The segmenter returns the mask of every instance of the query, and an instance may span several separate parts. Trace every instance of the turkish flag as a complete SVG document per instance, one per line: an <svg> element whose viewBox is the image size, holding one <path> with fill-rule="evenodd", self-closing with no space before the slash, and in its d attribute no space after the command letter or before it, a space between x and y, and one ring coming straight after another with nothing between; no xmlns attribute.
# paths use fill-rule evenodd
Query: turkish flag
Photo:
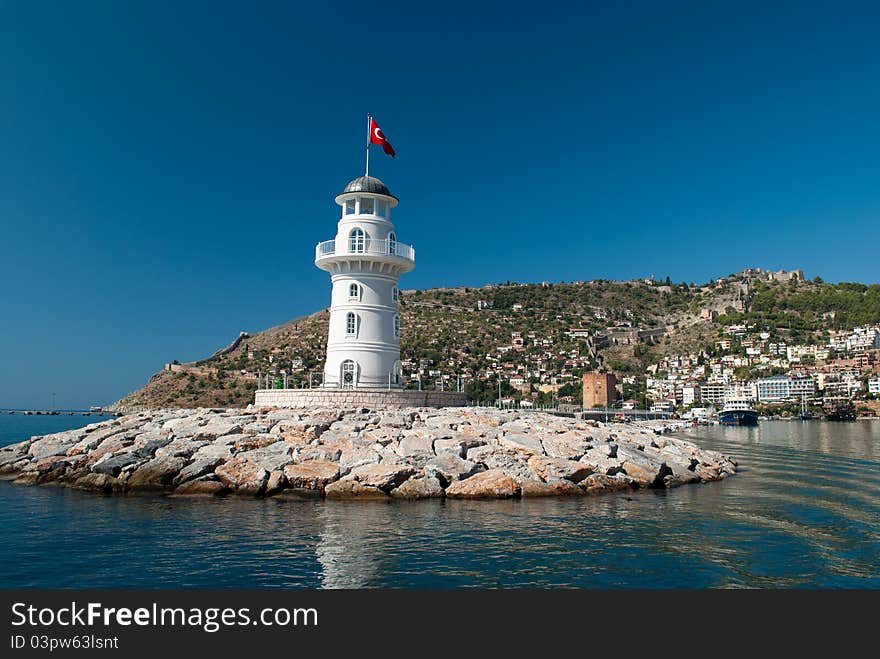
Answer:
<svg viewBox="0 0 880 659"><path fill-rule="evenodd" d="M381 145L385 153L393 157L396 155L392 146L385 136L383 132L372 117L370 119L370 143Z"/></svg>

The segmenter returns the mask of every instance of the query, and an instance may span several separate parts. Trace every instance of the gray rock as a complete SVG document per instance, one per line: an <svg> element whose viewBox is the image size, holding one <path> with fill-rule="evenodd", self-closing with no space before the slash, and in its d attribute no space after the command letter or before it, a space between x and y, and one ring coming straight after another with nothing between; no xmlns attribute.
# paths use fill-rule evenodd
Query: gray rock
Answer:
<svg viewBox="0 0 880 659"><path fill-rule="evenodd" d="M143 464L149 459L134 453L122 453L97 462L93 465L91 471L95 473L103 473L115 477L119 475L125 467Z"/></svg>
<svg viewBox="0 0 880 659"><path fill-rule="evenodd" d="M424 467L425 473L428 477L435 477L446 483L464 479L485 470L483 465L463 459L452 453L441 453L426 462Z"/></svg>
<svg viewBox="0 0 880 659"><path fill-rule="evenodd" d="M350 476L362 484L378 488L386 492L400 484L408 478L416 473L415 469L409 465L386 463L364 465L351 470Z"/></svg>
<svg viewBox="0 0 880 659"><path fill-rule="evenodd" d="M608 457L603 450L594 448L587 451L579 461L589 466L594 472L607 475L614 475L622 470L620 461L616 458Z"/></svg>
<svg viewBox="0 0 880 659"><path fill-rule="evenodd" d="M255 464L269 472L283 469L284 466L293 462L292 447L284 441L278 441L265 447L243 452L235 455Z"/></svg>
<svg viewBox="0 0 880 659"><path fill-rule="evenodd" d="M589 465L581 462L559 458L549 458L533 456L528 461L529 467L540 476L543 480L548 482L554 480L567 480L576 484L594 472L593 468Z"/></svg>
<svg viewBox="0 0 880 659"><path fill-rule="evenodd" d="M560 435L542 438L542 445L547 455L554 458L560 458L570 460L579 460L591 446L589 439L582 434L571 432L567 432Z"/></svg>
<svg viewBox="0 0 880 659"><path fill-rule="evenodd" d="M339 461L342 453L341 449L322 446L316 446L299 450L295 457L295 462L304 463L310 461L335 462Z"/></svg>
<svg viewBox="0 0 880 659"><path fill-rule="evenodd" d="M183 458L170 456L154 458L137 468L130 476L127 481L128 489L163 489L170 485L179 472L183 469L187 461Z"/></svg>
<svg viewBox="0 0 880 659"><path fill-rule="evenodd" d="M77 489L107 494L114 493L120 493L126 490L126 483L116 478L106 474L96 473L90 473L79 478L73 482L73 487Z"/></svg>
<svg viewBox="0 0 880 659"><path fill-rule="evenodd" d="M61 455L65 455L68 449L73 447L80 439L81 435L80 430L59 433L45 436L32 442L28 451L31 457L36 460L47 457Z"/></svg>
<svg viewBox="0 0 880 659"><path fill-rule="evenodd" d="M417 434L411 431L411 433L403 437L395 450L401 457L424 456L434 456L433 448L434 438L428 434L421 432Z"/></svg>
<svg viewBox="0 0 880 659"><path fill-rule="evenodd" d="M173 482L176 484L180 484L190 480L194 480L209 474L213 474L215 468L225 461L221 458L207 458L195 461L183 468L175 478Z"/></svg>
<svg viewBox="0 0 880 659"><path fill-rule="evenodd" d="M351 448L342 451L339 460L339 465L341 470L346 473L355 468L366 465L380 462L381 457L377 452L369 448Z"/></svg>
<svg viewBox="0 0 880 659"><path fill-rule="evenodd" d="M327 485L325 489L325 494L328 499L387 499L388 495L379 488L362 483L351 477L345 478Z"/></svg>
<svg viewBox="0 0 880 659"><path fill-rule="evenodd" d="M552 479L546 482L542 481L526 481L521 484L521 497L528 497L567 496L576 495L581 495L585 493L578 485L569 480L561 479Z"/></svg>
<svg viewBox="0 0 880 659"><path fill-rule="evenodd" d="M174 495L187 496L214 496L222 494L229 490L226 486L212 475L208 475L192 480L187 481L178 485L174 491Z"/></svg>
<svg viewBox="0 0 880 659"><path fill-rule="evenodd" d="M433 448L436 455L441 455L443 453L450 453L464 459L467 454L468 446L467 442L457 439L439 439L434 442Z"/></svg>
<svg viewBox="0 0 880 659"><path fill-rule="evenodd" d="M630 477L623 473L619 473L612 476L601 474L594 474L589 476L577 485L587 494L594 494L617 491L628 491L633 489L638 486Z"/></svg>
<svg viewBox="0 0 880 659"><path fill-rule="evenodd" d="M270 471L265 487L264 492L265 496L272 496L282 491L288 486L288 482L283 472L281 471Z"/></svg>
<svg viewBox="0 0 880 659"><path fill-rule="evenodd" d="M515 432L505 431L503 436L498 440L501 446L517 451L539 455L544 455L544 450L541 442L538 437L524 434L520 432Z"/></svg>
<svg viewBox="0 0 880 659"><path fill-rule="evenodd" d="M167 444L156 449L155 453L156 457L163 457L167 456L178 457L184 457L189 458L198 450L208 443L204 440L197 441L186 439L175 439Z"/></svg>
<svg viewBox="0 0 880 659"><path fill-rule="evenodd" d="M102 427L100 423L92 426L87 426L84 430L88 432L78 442L68 449L68 454L73 455L86 453L92 451L106 439L115 435L124 433L126 430L116 425ZM92 427L91 431L87 430Z"/></svg>
<svg viewBox="0 0 880 659"><path fill-rule="evenodd" d="M666 475L672 474L672 470L663 462L659 462L644 455L641 451L633 450L619 445L617 454L624 472L642 487L658 487L664 485L663 480Z"/></svg>
<svg viewBox="0 0 880 659"><path fill-rule="evenodd" d="M405 481L398 487L391 490L390 496L394 498L407 499L421 499L442 497L444 492L439 480L431 477L420 477L418 478L411 478Z"/></svg>
<svg viewBox="0 0 880 659"><path fill-rule="evenodd" d="M194 461L217 458L228 459L233 455L233 446L230 444L223 444L211 443L200 447L191 456Z"/></svg>

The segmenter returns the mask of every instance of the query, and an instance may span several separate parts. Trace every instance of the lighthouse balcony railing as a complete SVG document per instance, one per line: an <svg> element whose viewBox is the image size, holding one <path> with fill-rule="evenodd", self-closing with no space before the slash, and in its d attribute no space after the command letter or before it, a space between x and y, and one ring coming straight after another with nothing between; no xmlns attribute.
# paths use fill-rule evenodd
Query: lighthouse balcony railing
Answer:
<svg viewBox="0 0 880 659"><path fill-rule="evenodd" d="M415 261L415 249L410 245L391 240L383 240L365 239L360 241L345 243L338 250L335 240L324 241L316 245L316 260L327 257L345 255L356 255L393 256Z"/></svg>

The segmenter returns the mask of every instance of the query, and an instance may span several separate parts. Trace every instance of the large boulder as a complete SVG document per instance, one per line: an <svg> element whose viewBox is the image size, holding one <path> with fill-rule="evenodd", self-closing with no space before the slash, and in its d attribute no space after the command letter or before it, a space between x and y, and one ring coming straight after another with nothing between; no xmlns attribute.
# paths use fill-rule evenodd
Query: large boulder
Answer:
<svg viewBox="0 0 880 659"><path fill-rule="evenodd" d="M430 477L437 477L443 482L448 483L465 479L486 469L480 464L466 460L451 452L441 452L434 457L427 461L424 468L426 475Z"/></svg>
<svg viewBox="0 0 880 659"><path fill-rule="evenodd" d="M235 433L241 433L243 427L241 419L232 417L228 418L218 417L220 418L211 418L208 422L201 426L195 428L191 435L189 433L183 434L175 433L176 436L190 436L195 439L212 439Z"/></svg>
<svg viewBox="0 0 880 659"><path fill-rule="evenodd" d="M192 480L198 479L204 476L214 473L215 468L222 464L225 460L222 458L206 458L192 462L181 470L174 480L174 484L180 484Z"/></svg>
<svg viewBox="0 0 880 659"><path fill-rule="evenodd" d="M496 446L487 446L468 450L468 460L484 465L488 470L498 470L513 478L520 483L526 480L541 480L540 476L532 470L527 463L530 454L508 450L503 450Z"/></svg>
<svg viewBox="0 0 880 659"><path fill-rule="evenodd" d="M527 497L562 496L581 495L585 493L578 485L569 480L561 479L552 479L546 482L530 480L522 482L521 487L521 497Z"/></svg>
<svg viewBox="0 0 880 659"><path fill-rule="evenodd" d="M149 459L142 457L136 453L130 452L126 452L95 463L90 470L96 473L101 473L116 477L120 474L125 467L132 467L146 462Z"/></svg>
<svg viewBox="0 0 880 659"><path fill-rule="evenodd" d="M106 494L115 493L120 493L126 490L126 483L110 475L98 473L89 473L79 478L73 482L73 487L77 489Z"/></svg>
<svg viewBox="0 0 880 659"><path fill-rule="evenodd" d="M467 454L468 442L460 439L452 438L454 439L439 439L435 441L433 447L434 451L438 456L444 453L452 454L461 458L465 458Z"/></svg>
<svg viewBox="0 0 880 659"><path fill-rule="evenodd" d="M45 436L32 442L28 451L31 457L36 460L47 457L54 456L63 455L79 441L81 435L81 431L75 430Z"/></svg>
<svg viewBox="0 0 880 659"><path fill-rule="evenodd" d="M659 487L664 485L664 477L672 473L671 469L663 462L652 459L640 451L618 446L617 455L621 463L622 470L631 478L641 486L646 487Z"/></svg>
<svg viewBox="0 0 880 659"><path fill-rule="evenodd" d="M233 456L234 448L233 444L219 443L215 442L202 445L192 454L191 458L196 461L219 458L225 460ZM163 451L171 447L173 443L159 450Z"/></svg>
<svg viewBox="0 0 880 659"><path fill-rule="evenodd" d="M293 452L291 446L286 442L275 439L272 444L259 448L239 453L235 456L244 459L255 464L269 472L274 471L281 470L284 466L293 462Z"/></svg>
<svg viewBox="0 0 880 659"><path fill-rule="evenodd" d="M362 484L375 487L387 492L403 482L417 472L414 468L408 465L382 462L384 463L365 465L352 469L350 476Z"/></svg>
<svg viewBox="0 0 880 659"><path fill-rule="evenodd" d="M76 443L68 449L67 454L74 455L88 453L96 448L106 439L114 435L125 433L125 430L117 425L102 427L93 424L93 426L87 426L84 430L87 434ZM91 432L88 428L92 428Z"/></svg>
<svg viewBox="0 0 880 659"><path fill-rule="evenodd" d="M275 470L269 473L264 490L264 494L267 496L271 496L276 494L288 487L288 482L283 471Z"/></svg>
<svg viewBox="0 0 880 659"><path fill-rule="evenodd" d="M177 486L173 493L176 495L184 495L188 496L203 495L201 496L209 495L213 496L222 494L228 491L228 488L213 475L207 475L196 479L186 481Z"/></svg>
<svg viewBox="0 0 880 659"><path fill-rule="evenodd" d="M529 435L522 432L510 431L506 431L499 440L501 446L517 451L539 455L544 455L544 450L541 441L537 436Z"/></svg>
<svg viewBox="0 0 880 659"><path fill-rule="evenodd" d="M500 470L493 469L450 484L445 491L446 496L452 498L509 498L519 496L521 489L517 481Z"/></svg>
<svg viewBox="0 0 880 659"><path fill-rule="evenodd" d="M0 448L0 473L12 473L17 470L12 466L22 460L30 461L30 455L28 454L29 442L21 442L13 445Z"/></svg>
<svg viewBox="0 0 880 659"><path fill-rule="evenodd" d="M572 432L567 432L556 436L546 437L542 440L542 445L547 455L553 458L559 458L569 460L578 460L584 455L591 445L588 437L580 433Z"/></svg>
<svg viewBox="0 0 880 659"><path fill-rule="evenodd" d="M340 477L339 465L332 462L315 460L296 464L291 464L284 467L284 472L290 487L312 490L322 490Z"/></svg>
<svg viewBox="0 0 880 659"><path fill-rule="evenodd" d="M388 495L378 487L361 482L350 476L329 484L325 489L325 494L328 499L387 499Z"/></svg>
<svg viewBox="0 0 880 659"><path fill-rule="evenodd" d="M578 485L586 494L597 494L607 492L632 490L638 485L628 476L622 473L618 473L612 476L602 474L593 474L581 481Z"/></svg>
<svg viewBox="0 0 880 659"><path fill-rule="evenodd" d="M187 463L186 458L167 456L151 459L133 471L127 481L128 489L163 489L171 485L174 479Z"/></svg>
<svg viewBox="0 0 880 659"><path fill-rule="evenodd" d="M612 475L622 470L621 463L616 457L609 457L604 450L595 448L587 451L578 461L590 467L593 472L609 475Z"/></svg>
<svg viewBox="0 0 880 659"><path fill-rule="evenodd" d="M262 493L268 479L268 474L267 470L252 462L240 456L236 456L215 469L215 473L221 482L238 493L256 495Z"/></svg>
<svg viewBox="0 0 880 659"><path fill-rule="evenodd" d="M355 468L366 465L378 463L382 457L375 450L365 447L354 447L342 451L339 460L339 466L342 471L347 472Z"/></svg>
<svg viewBox="0 0 880 659"><path fill-rule="evenodd" d="M412 431L401 439L395 450L401 457L412 457L425 456L430 457L434 455L433 445L435 438L431 435L422 430Z"/></svg>
<svg viewBox="0 0 880 659"><path fill-rule="evenodd" d="M310 461L339 462L342 452L339 448L323 446L311 446L307 448L299 449L295 456L295 461L304 463Z"/></svg>
<svg viewBox="0 0 880 659"><path fill-rule="evenodd" d="M529 459L528 465L545 481L565 479L576 484L588 476L594 471L590 465L572 460L557 458L548 458L533 456Z"/></svg>
<svg viewBox="0 0 880 659"><path fill-rule="evenodd" d="M410 478L397 487L391 490L390 495L395 498L406 499L414 499L435 498L443 496L444 492L439 480L432 477L420 477L418 478Z"/></svg>

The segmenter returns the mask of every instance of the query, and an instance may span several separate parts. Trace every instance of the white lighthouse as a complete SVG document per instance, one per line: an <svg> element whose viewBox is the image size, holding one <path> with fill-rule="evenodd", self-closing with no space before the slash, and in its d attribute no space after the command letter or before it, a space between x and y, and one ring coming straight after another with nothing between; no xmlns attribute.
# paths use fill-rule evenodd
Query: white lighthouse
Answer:
<svg viewBox="0 0 880 659"><path fill-rule="evenodd" d="M364 175L349 182L335 200L342 210L335 239L319 243L316 248L315 265L331 273L332 286L327 355L324 371L324 387L345 389L370 388L400 388L402 384L402 371L400 363L400 338L401 328L398 301L398 284L400 275L414 269L415 252L411 246L399 242L391 218L392 210L399 202L380 179Z"/></svg>

